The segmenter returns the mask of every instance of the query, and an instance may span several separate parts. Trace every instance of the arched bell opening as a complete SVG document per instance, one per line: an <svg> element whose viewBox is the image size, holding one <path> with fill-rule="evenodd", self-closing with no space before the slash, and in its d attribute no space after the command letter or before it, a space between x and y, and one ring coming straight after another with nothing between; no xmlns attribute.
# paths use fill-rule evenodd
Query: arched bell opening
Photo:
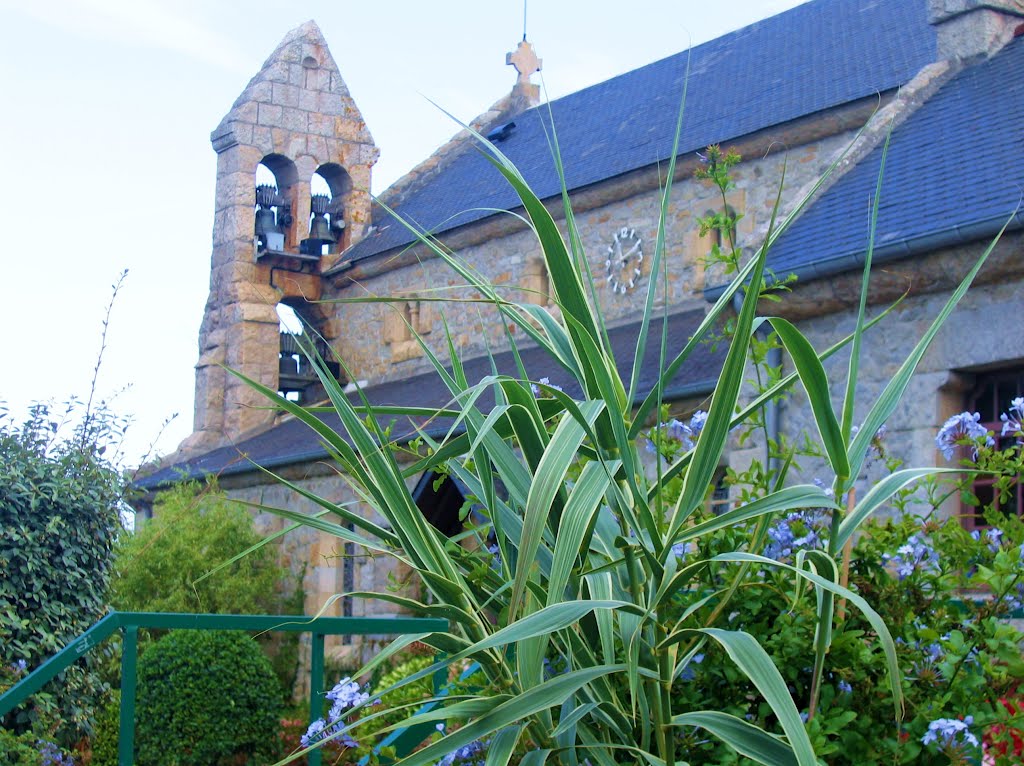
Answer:
<svg viewBox="0 0 1024 766"><path fill-rule="evenodd" d="M281 155L271 154L264 157L257 167L255 174L255 237L258 252L284 252L289 242L294 241L294 212L292 188L298 181L298 173L294 163Z"/></svg>
<svg viewBox="0 0 1024 766"><path fill-rule="evenodd" d="M310 180L310 207L309 236L301 243L301 252L308 255L322 255L339 252L349 245L346 236L345 208L351 188L351 180L345 170L337 163L326 163L318 168Z"/></svg>
<svg viewBox="0 0 1024 766"><path fill-rule="evenodd" d="M278 378L278 395L300 404L309 404L326 398L326 389L309 354L319 358L327 372L336 382L342 382L341 368L331 348L318 331L319 323L317 313L311 304L301 301L288 300L280 303L276 307L280 322L280 340Z"/></svg>

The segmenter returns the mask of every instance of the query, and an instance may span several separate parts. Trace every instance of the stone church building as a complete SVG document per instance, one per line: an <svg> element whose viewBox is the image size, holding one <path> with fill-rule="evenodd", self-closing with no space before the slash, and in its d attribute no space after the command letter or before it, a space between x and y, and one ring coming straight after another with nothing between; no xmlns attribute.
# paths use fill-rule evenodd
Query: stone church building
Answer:
<svg viewBox="0 0 1024 766"><path fill-rule="evenodd" d="M889 320L867 338L861 390L867 400L877 395L969 268L1004 224L1011 222L973 288L923 359L903 404L888 425L890 447L912 464L935 464L935 430L949 415L969 408L990 423L1024 387L1024 213L1013 215L1024 192L1024 2L1015 0L813 0L790 11L546 104L530 79L541 64L525 41L508 58L517 76L511 91L471 124L513 161L536 192L561 216L560 186L549 143L553 122L577 223L617 349L631 348L649 280L663 178L672 146L684 78L688 77L685 115L667 225L669 344L685 342L727 280L702 264L712 242L699 234L698 219L721 206L711 187L693 177L705 147L717 143L742 155L728 205L740 215L737 240L751 250L760 244L785 166L782 211L787 213L841 152L850 149L826 186L772 249L768 265L777 276L796 275L791 293L771 309L793 320L819 349L852 330L883 145L892 125L877 225L871 298L874 311L908 293ZM351 381L376 404L441 405L448 398L411 331L445 357L444 319L470 375L490 374L489 353L514 373L504 327L494 314L464 303L437 303L467 296L455 275L388 211L437 237L516 300L551 306L539 245L518 217L493 211L517 209L517 197L463 131L374 200L368 192L378 150L317 26L311 21L287 34L211 135L218 168L209 297L199 336L193 433L166 464L137 483L150 494L184 477L216 476L231 497L312 514L316 507L258 470L263 467L336 502L356 502L316 435L299 422L267 409L261 396L224 371L231 367L298 402L315 403L323 394L291 335L281 333L278 304L293 309L347 365ZM306 564L307 613L315 613L333 594L386 587L387 565L304 528L281 538L290 561ZM680 373L665 394L680 417L707 403L725 352L705 346ZM445 532L463 499L449 482L436 489L429 476L410 478L423 512ZM773 414L778 428L789 434L810 426L800 391ZM552 361L524 345L522 360L531 378L564 383ZM331 613L364 614L387 606L343 599ZM651 348L643 381L652 386L657 350ZM412 435L415 424L398 420L392 435ZM727 455L739 467L753 454L740 448ZM261 516L267 531L284 530L284 521ZM391 302L330 302L386 295ZM845 365L827 367L833 382L842 381Z"/></svg>

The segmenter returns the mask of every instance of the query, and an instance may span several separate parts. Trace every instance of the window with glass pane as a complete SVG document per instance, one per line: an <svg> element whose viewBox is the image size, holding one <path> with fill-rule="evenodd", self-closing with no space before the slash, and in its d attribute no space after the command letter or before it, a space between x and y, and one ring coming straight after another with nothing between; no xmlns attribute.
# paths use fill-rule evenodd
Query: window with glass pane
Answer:
<svg viewBox="0 0 1024 766"><path fill-rule="evenodd" d="M1003 424L1000 418L1001 414L1009 412L1014 398L1024 395L1024 366L1015 369L975 374L975 386L969 391L965 402L967 411L981 413L980 423L993 434L997 448L1005 449L1014 445L1018 439L1013 435L1001 436ZM965 526L970 529L987 527L987 523L980 513L980 509L991 504L1000 512L1020 516L1024 515L1024 495L1020 478L1014 486L1008 499L996 497L992 479L983 478L974 482L972 489L980 504L976 507L964 503L962 513Z"/></svg>

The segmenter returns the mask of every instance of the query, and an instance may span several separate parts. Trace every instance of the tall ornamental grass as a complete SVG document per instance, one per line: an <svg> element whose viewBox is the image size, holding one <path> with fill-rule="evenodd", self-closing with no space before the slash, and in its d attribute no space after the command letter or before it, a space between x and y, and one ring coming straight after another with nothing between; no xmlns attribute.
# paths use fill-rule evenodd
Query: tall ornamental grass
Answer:
<svg viewBox="0 0 1024 766"><path fill-rule="evenodd" d="M369 512L360 512L291 486L328 512L315 517L279 510L286 517L397 560L415 571L427 595L355 593L392 602L417 614L448 618L448 631L398 639L363 669L367 673L417 640L437 649L445 658L381 692L385 709L391 692L450 665L479 664L481 681L445 698L440 710L410 715L405 724L445 722L444 734L399 762L411 766L486 752L486 764L683 764L682 735L699 729L750 760L771 766L819 764L803 719L815 713L838 608L862 614L886 663L893 727L904 710L894 640L873 606L844 585L843 550L863 523L896 493L940 468L909 468L896 471L858 498L852 492L874 435L892 414L931 340L968 289L995 243L979 258L879 397L855 417L860 350L870 323L865 312L871 252L868 247L855 331L828 349L815 349L793 323L758 313L769 249L808 200L802 200L786 220L773 219L760 249L744 263L737 259L735 277L683 348L668 347L665 319L655 307L666 276L666 221L675 162L668 165L658 234L636 350L621 376L563 182L564 232L507 157L481 137L480 147L517 193L546 263L559 317L538 306L515 303L430 234L419 238L516 331L546 351L583 392L576 397L520 373L468 379L451 334L447 334L447 361L419 338L425 356L449 390L450 401L439 409L373 407L361 391L351 400L312 350L311 356L342 427L335 432L316 415L250 380L270 401L316 430ZM785 464L767 488L717 516L703 512L732 430L759 417L766 404L797 385L804 387L815 420L818 444L834 477L831 487L787 483ZM757 636L729 626L729 602L740 587L770 570L789 573L795 598L811 602L817 625L805 659L814 677L809 697L795 698ZM692 442L655 470L644 467L642 435L662 411L663 393L691 356L731 316L731 342L701 428L691 428ZM721 709L693 709L672 688L712 649L766 708L759 725ZM410 480L430 470L457 479L490 521L451 541L427 523L410 494ZM830 530L827 547L783 563L761 555L771 521L801 509L824 509ZM788 354L794 371L764 386L750 402L740 398L755 333L771 327ZM408 447L392 444L382 423L398 415L452 423L443 439L421 434L418 458L408 461ZM347 715L308 740L316 747L326 736L357 738L382 713L360 697ZM850 349L846 389L833 396L821 361L845 346ZM651 391L640 389L641 358L650 343L660 347L661 376ZM729 182L727 154L710 153L705 175L724 192ZM722 552L715 543L753 522L753 540Z"/></svg>

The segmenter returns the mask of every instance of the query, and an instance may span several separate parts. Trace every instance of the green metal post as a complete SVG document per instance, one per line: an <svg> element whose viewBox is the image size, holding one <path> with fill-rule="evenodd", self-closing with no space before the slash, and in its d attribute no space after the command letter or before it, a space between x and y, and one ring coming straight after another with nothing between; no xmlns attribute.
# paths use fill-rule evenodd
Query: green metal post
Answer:
<svg viewBox="0 0 1024 766"><path fill-rule="evenodd" d="M310 692L310 723L322 717L324 699L322 695L324 687L324 633L312 632L311 651ZM322 751L320 747L311 751L308 755L308 766L321 766L322 758Z"/></svg>
<svg viewBox="0 0 1024 766"><path fill-rule="evenodd" d="M119 766L133 766L134 757L135 709L138 630L136 625L123 626L123 641L121 671L121 690L118 759Z"/></svg>

